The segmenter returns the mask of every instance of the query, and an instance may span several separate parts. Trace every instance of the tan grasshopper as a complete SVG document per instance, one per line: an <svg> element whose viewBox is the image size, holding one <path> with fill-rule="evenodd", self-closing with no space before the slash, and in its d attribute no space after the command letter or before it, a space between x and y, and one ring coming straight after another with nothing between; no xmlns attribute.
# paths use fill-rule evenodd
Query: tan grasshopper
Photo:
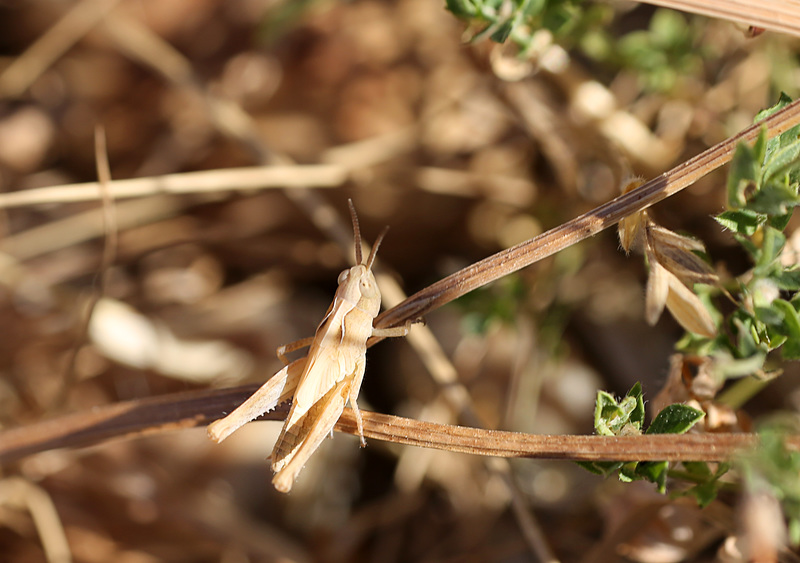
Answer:
<svg viewBox="0 0 800 563"><path fill-rule="evenodd" d="M334 299L314 336L279 348L277 354L286 365L234 411L208 426L208 433L213 440L220 442L241 426L292 397L292 405L272 453L273 484L279 491L288 492L303 466L333 429L349 399L355 414L362 446L366 444L363 434L363 423L357 400L365 369L366 342L371 336L390 337L408 335L410 323L400 327L381 329L372 327L380 308L381 295L371 269L386 229L380 234L368 258L363 263L359 225L353 204L349 201L355 240L356 265L340 273ZM286 358L285 353L310 345L308 356L290 363Z"/></svg>

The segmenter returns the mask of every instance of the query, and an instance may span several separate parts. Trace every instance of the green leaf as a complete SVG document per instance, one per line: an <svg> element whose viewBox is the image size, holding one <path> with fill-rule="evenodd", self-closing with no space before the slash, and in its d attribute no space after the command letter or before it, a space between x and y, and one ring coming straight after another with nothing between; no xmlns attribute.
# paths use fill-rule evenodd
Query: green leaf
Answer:
<svg viewBox="0 0 800 563"><path fill-rule="evenodd" d="M736 234L734 237L737 241L753 258L757 257L760 253L760 248L750 239L744 236Z"/></svg>
<svg viewBox="0 0 800 563"><path fill-rule="evenodd" d="M772 302L767 306L760 307L756 306L754 309L755 316L762 322L768 326L781 326L785 316L780 312L772 308Z"/></svg>
<svg viewBox="0 0 800 563"><path fill-rule="evenodd" d="M716 216L715 220L724 227L742 235L752 236L763 222L763 220L759 215L752 211L747 209L739 209L741 210L726 211Z"/></svg>
<svg viewBox="0 0 800 563"><path fill-rule="evenodd" d="M686 491L686 495L694 496L700 507L706 507L715 499L720 488L719 479L729 471L730 467L730 463L722 463L718 464L716 471L712 473L708 463L702 462L681 462L689 476L697 482L695 486Z"/></svg>
<svg viewBox="0 0 800 563"><path fill-rule="evenodd" d="M790 187L796 190L796 185L800 179L800 126L795 126L771 139L767 143L765 154L762 160L764 164L764 180L777 180L788 183ZM776 105L758 114L757 119L761 119L773 114L793 101L785 93L781 93L780 99Z"/></svg>
<svg viewBox="0 0 800 563"><path fill-rule="evenodd" d="M607 477L619 469L624 464L621 462L601 462L597 461L593 462L584 462L578 461L577 464L590 472Z"/></svg>
<svg viewBox="0 0 800 563"><path fill-rule="evenodd" d="M689 461L685 462L682 462L683 467L685 468L688 474L699 479L707 479L712 477L712 473L707 463L703 462L698 462Z"/></svg>
<svg viewBox="0 0 800 563"><path fill-rule="evenodd" d="M640 433L644 417L644 405L641 384L637 382L620 402L614 396L604 391L598 391L595 405L594 422L595 432L600 435L613 436L628 433Z"/></svg>
<svg viewBox="0 0 800 563"><path fill-rule="evenodd" d="M706 337L687 332L676 344L676 350L691 355L698 355L705 356L711 354L722 345L718 340L726 338L723 333L715 339L709 339Z"/></svg>
<svg viewBox="0 0 800 563"><path fill-rule="evenodd" d="M705 416L705 412L683 404L672 404L664 408L656 417L648 428L645 434L681 434L686 432L696 423Z"/></svg>
<svg viewBox="0 0 800 563"><path fill-rule="evenodd" d="M636 474L640 477L656 484L659 492L663 494L666 490L666 481L668 473L668 462L664 461L659 461L657 462L640 462L636 468Z"/></svg>
<svg viewBox="0 0 800 563"><path fill-rule="evenodd" d="M754 119L754 123L761 121L774 114L788 105L793 101L788 95L783 92L782 91L779 97L779 101L774 105L757 113L756 117Z"/></svg>
<svg viewBox="0 0 800 563"><path fill-rule="evenodd" d="M800 268L792 267L779 272L778 272L770 278L776 285L779 289L787 291L800 291Z"/></svg>
<svg viewBox="0 0 800 563"><path fill-rule="evenodd" d="M788 224L792 216L793 207L790 211L783 215L773 216L768 218L768 224L772 227L780 231L784 231L788 225Z"/></svg>
<svg viewBox="0 0 800 563"><path fill-rule="evenodd" d="M503 23L491 36L491 40L497 43L503 44L507 40L511 33L514 27L514 22L510 20Z"/></svg>
<svg viewBox="0 0 800 563"><path fill-rule="evenodd" d="M594 420L594 424L595 432L600 435L605 435L609 436L613 434L608 425L607 420L612 413L616 411L617 403L613 396L605 391L599 390L597 394L595 407Z"/></svg>
<svg viewBox="0 0 800 563"><path fill-rule="evenodd" d="M775 264L778 260L781 252L786 242L786 238L783 233L769 226L765 226L763 230L763 238L760 249L760 252L757 258L754 270L755 275L761 277L766 277L770 275L774 269Z"/></svg>
<svg viewBox="0 0 800 563"><path fill-rule="evenodd" d="M624 482L630 482L642 478L637 474L636 469L640 462L627 462L623 464L619 471L619 479Z"/></svg>
<svg viewBox="0 0 800 563"><path fill-rule="evenodd" d="M718 493L719 487L716 482L710 482L706 483L703 483L696 485L688 490L686 493L694 497L700 508L704 508L711 504L716 498Z"/></svg>
<svg viewBox="0 0 800 563"><path fill-rule="evenodd" d="M561 34L568 30L570 23L574 22L577 14L563 3L559 5L549 6L543 15L542 22L542 26L555 34Z"/></svg>
<svg viewBox="0 0 800 563"><path fill-rule="evenodd" d="M736 352L739 358L749 358L757 354L760 350L758 335L757 320L746 312L740 309L732 314L729 321L736 338Z"/></svg>
<svg viewBox="0 0 800 563"><path fill-rule="evenodd" d="M747 194L751 191L757 191L758 187L757 181L760 177L760 162L757 158L753 148L743 142L738 144L731 162L727 185L728 205L731 209L737 209L745 207L747 200ZM760 136L765 134L763 128Z"/></svg>
<svg viewBox="0 0 800 563"><path fill-rule="evenodd" d="M800 165L800 144L795 136L792 143L775 150L766 161L762 172L764 181L778 180L782 180Z"/></svg>
<svg viewBox="0 0 800 563"><path fill-rule="evenodd" d="M800 360L800 342L791 339L787 339L782 345L780 349L781 357L785 360Z"/></svg>
<svg viewBox="0 0 800 563"><path fill-rule="evenodd" d="M790 146L796 142L800 131L800 126L796 126L769 140L767 144L765 153L761 160L763 162L769 161L774 153L783 147ZM755 122L761 121L792 103L792 99L782 91L778 102L772 107L758 113L755 119Z"/></svg>
<svg viewBox="0 0 800 563"><path fill-rule="evenodd" d="M640 428L644 422L645 414L645 410L642 387L640 382L636 382L626 395L626 397L631 397L636 399L635 407L630 414L629 421L638 428Z"/></svg>
<svg viewBox="0 0 800 563"><path fill-rule="evenodd" d="M446 9L448 10L456 16L462 18L469 18L477 16L478 10L473 2L469 0L446 0Z"/></svg>
<svg viewBox="0 0 800 563"><path fill-rule="evenodd" d="M771 181L762 185L761 189L752 195L747 202L747 208L752 211L767 215L787 215L795 206L800 205L800 199L794 189L781 182Z"/></svg>
<svg viewBox="0 0 800 563"><path fill-rule="evenodd" d="M527 0L522 7L522 11L526 17L531 17L538 16L545 8L548 0Z"/></svg>
<svg viewBox="0 0 800 563"><path fill-rule="evenodd" d="M716 356L716 369L721 376L726 379L742 377L751 375L762 369L766 358L766 351L756 350L749 356L739 359L733 358L729 356L721 354Z"/></svg>
<svg viewBox="0 0 800 563"><path fill-rule="evenodd" d="M786 242L786 236L778 230L766 225L763 230L764 235L756 257L756 264L753 273L758 277L768 277L774 272L776 268L780 268L780 264L777 263Z"/></svg>
<svg viewBox="0 0 800 563"><path fill-rule="evenodd" d="M780 313L783 318L782 332L788 337L781 349L781 354L784 359L791 360L795 360L800 359L800 316L791 303L781 299L775 299L772 304L772 308Z"/></svg>
<svg viewBox="0 0 800 563"><path fill-rule="evenodd" d="M767 136L767 132L765 127L762 127L756 140L753 146L753 152L755 160L761 165L765 162L770 141Z"/></svg>

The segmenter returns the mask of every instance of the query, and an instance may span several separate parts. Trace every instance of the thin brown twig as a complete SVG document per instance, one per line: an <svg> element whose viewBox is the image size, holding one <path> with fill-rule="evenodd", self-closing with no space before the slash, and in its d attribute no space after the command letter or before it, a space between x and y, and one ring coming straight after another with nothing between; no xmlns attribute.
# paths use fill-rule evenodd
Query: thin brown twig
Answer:
<svg viewBox="0 0 800 563"><path fill-rule="evenodd" d="M107 150L105 130L99 124L95 129L95 157L99 188L103 213L103 227L105 234L105 238L100 268L92 286L92 292L83 315L80 330L80 340L74 344L69 356L66 372L53 405L55 409L63 407L66 403L70 392L77 380L76 362L81 347L87 338L93 313L98 302L106 293L108 274L115 260L117 250L118 230L114 200L110 192L111 176Z"/></svg>
<svg viewBox="0 0 800 563"><path fill-rule="evenodd" d="M256 390L259 385L248 385L235 388L172 394L144 399L117 403L0 432L0 463L8 463L35 453L61 448L88 446L113 439L129 438L204 425L232 410ZM262 418L266 419L278 419L286 415L287 410L279 408Z"/></svg>
<svg viewBox="0 0 800 563"><path fill-rule="evenodd" d="M579 435L538 435L432 423L362 410L364 434L367 438L407 445L485 456L549 459L566 459L580 461L687 461L691 460L720 461L731 459L738 451L757 445L758 437L754 434L672 434L614 437ZM119 403L0 432L0 463L6 464L38 452L60 448L88 446L112 439L130 438L205 425L229 412L255 391L256 384L229 389L197 391ZM336 426L337 431L357 435L358 431L353 411L347 407ZM260 418L262 420L283 420L287 411L285 405ZM787 447L800 451L800 436L787 436Z"/></svg>
<svg viewBox="0 0 800 563"><path fill-rule="evenodd" d="M534 238L497 253L454 273L416 293L402 303L379 315L375 323L376 327L399 326L407 321L416 319L476 289L536 262L611 227L624 218L647 208L686 188L702 177L730 161L738 143L754 141L765 126L769 138L782 133L800 123L800 100L796 100L772 115L637 188Z"/></svg>

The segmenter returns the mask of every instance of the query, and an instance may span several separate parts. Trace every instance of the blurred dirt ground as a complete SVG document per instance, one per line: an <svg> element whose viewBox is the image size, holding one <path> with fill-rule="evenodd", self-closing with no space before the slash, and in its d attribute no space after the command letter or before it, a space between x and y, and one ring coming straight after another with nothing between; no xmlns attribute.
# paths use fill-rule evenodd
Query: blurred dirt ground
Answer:
<svg viewBox="0 0 800 563"><path fill-rule="evenodd" d="M338 211L337 227L349 229L345 200L353 198L367 242L391 225L379 257L408 294L482 257L526 239L612 198L630 174L652 177L741 129L783 89L798 85L789 40L767 33L752 40L733 24L693 19L693 40L705 56L667 92L648 90L633 70L600 64L542 39L531 63L518 63L511 47L463 43L465 27L436 0L282 2L261 0L30 1L0 4L0 187L6 192L95 180L95 126L104 126L112 177L120 179L288 162L345 166L348 179L312 194ZM0 562L45 562L44 544L58 552L61 526L75 562L436 561L535 561L509 498L519 494L557 557L564 561L615 561L619 557L648 562L714 559L737 528L733 506L724 497L702 513L690 502L658 497L651 486L602 480L567 462L512 461L517 490L512 493L490 463L464 455L405 448L336 435L311 459L289 496L273 491L266 461L280 424L251 423L222 445L212 445L201 428L76 450L43 452L4 468L0 485ZM332 297L338 272L352 261L352 250L330 237L323 215L310 215L298 192L275 189L229 191L224 183L204 194L161 195L115 202L117 250L88 328L81 317L98 292L106 235L101 198L75 203L48 202L4 210L0 276L0 427L9 428L94 406L194 389L260 382L279 368L275 347L312 334ZM589 433L596 389L623 393L637 380L651 399L663 385L679 327L667 318L651 329L643 322L644 267L640 256L624 257L613 232L607 232L431 314L426 320L471 396L473 407L489 427L537 433ZM454 423L458 418L409 342L392 339L370 350L360 406L422 419ZM748 267L732 242L708 217L722 208L724 175L714 174L653 210L663 225L702 237L719 266L737 274ZM607 27L616 35L647 27L654 8L619 2ZM752 412L796 407L800 396L786 377L756 400ZM45 37L56 54L52 59L28 48ZM14 75L9 70L23 53L31 57ZM105 21L90 21L105 9L111 14Z"/></svg>

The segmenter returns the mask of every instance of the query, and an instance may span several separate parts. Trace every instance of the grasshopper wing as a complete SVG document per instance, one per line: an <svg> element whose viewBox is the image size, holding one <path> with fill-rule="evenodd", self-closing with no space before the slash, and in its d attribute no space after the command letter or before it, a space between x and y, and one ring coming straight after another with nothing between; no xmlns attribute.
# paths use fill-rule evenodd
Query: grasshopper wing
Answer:
<svg viewBox="0 0 800 563"><path fill-rule="evenodd" d="M272 482L278 491L289 492L298 474L306 462L330 433L343 412L353 381L353 377L347 377L332 388L318 401L296 425L299 429L298 440L296 449L292 450L293 455L283 458L272 465L276 473ZM281 462L281 467L276 469L276 465Z"/></svg>

